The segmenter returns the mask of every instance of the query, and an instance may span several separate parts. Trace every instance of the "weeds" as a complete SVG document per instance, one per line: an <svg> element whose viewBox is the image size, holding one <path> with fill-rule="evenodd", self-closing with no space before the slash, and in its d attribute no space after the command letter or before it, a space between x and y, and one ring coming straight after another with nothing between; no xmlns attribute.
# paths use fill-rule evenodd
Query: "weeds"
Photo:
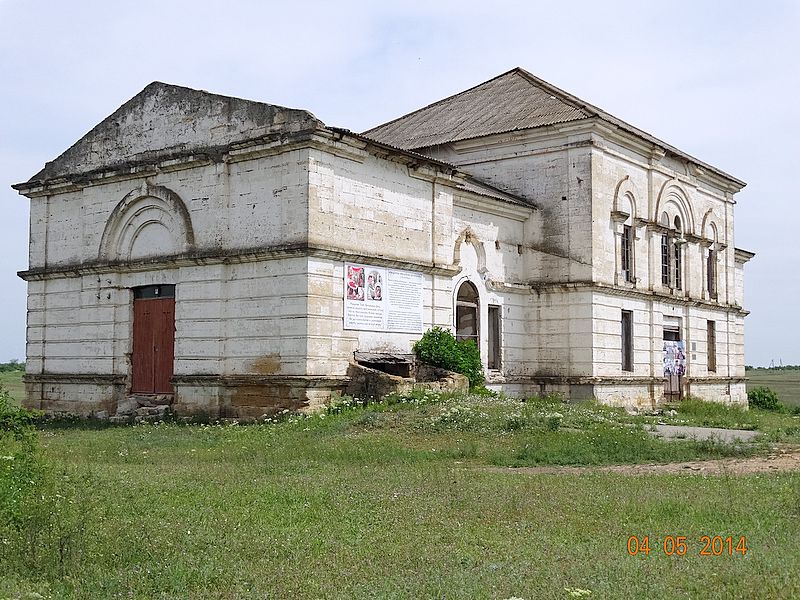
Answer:
<svg viewBox="0 0 800 600"><path fill-rule="evenodd" d="M87 506L77 507L75 498L83 485L65 470L54 467L41 451L34 425L40 414L11 406L7 394L0 389L0 563L6 571L21 573L37 573L63 576L75 559L76 543L82 532L81 512L86 510Z"/></svg>

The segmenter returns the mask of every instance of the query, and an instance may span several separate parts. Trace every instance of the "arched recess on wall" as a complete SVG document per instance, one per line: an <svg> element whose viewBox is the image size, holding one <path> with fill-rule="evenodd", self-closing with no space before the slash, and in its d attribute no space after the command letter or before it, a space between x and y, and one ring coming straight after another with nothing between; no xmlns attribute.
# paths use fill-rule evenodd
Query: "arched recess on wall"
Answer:
<svg viewBox="0 0 800 600"><path fill-rule="evenodd" d="M112 212L106 224L101 240L98 257L102 261L126 261L149 257L179 254L191 251L194 247L195 237L188 209L177 193L165 187L144 183L139 187L133 189L120 201Z"/></svg>
<svg viewBox="0 0 800 600"><path fill-rule="evenodd" d="M617 184L614 198L613 207L613 211L618 214L625 214L629 215L631 223L635 221L637 217L637 208L636 203L639 196L636 187L628 175Z"/></svg>
<svg viewBox="0 0 800 600"><path fill-rule="evenodd" d="M488 270L486 266L486 257L485 248L471 229L468 226L457 238L454 245L453 264L461 266L462 259L461 254L461 250L462 244L467 243L471 245L474 249L477 257L477 272L483 276Z"/></svg>
<svg viewBox="0 0 800 600"><path fill-rule="evenodd" d="M655 208L654 216L654 222L661 215L666 212L670 218L670 222L674 222L674 217L679 216L685 233L696 234L696 224L695 219L687 193L683 189L677 182L677 180L669 180L663 185L658 197Z"/></svg>
<svg viewBox="0 0 800 600"><path fill-rule="evenodd" d="M716 219L713 214L713 209L709 209L704 215L701 227L701 236L707 240L714 244L721 243L722 241L719 236L719 227L717 226Z"/></svg>

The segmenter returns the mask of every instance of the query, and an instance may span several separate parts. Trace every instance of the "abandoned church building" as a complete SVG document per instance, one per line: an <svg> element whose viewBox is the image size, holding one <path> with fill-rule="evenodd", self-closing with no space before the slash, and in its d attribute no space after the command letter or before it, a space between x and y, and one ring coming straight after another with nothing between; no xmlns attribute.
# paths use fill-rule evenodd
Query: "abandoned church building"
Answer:
<svg viewBox="0 0 800 600"><path fill-rule="evenodd" d="M734 197L744 182L517 68L468 90L359 134L326 125L308 112L160 83L149 85L25 183L13 186L30 200L30 267L19 275L28 282L26 405L52 412L113 414L134 396L158 396L178 414L234 417L259 416L279 408L314 408L349 387L353 362L364 356L402 360L425 330L437 324L478 343L488 386L511 393L562 393L569 399L651 407L672 397L689 394L724 403L745 403L743 267L753 254L734 246Z"/></svg>

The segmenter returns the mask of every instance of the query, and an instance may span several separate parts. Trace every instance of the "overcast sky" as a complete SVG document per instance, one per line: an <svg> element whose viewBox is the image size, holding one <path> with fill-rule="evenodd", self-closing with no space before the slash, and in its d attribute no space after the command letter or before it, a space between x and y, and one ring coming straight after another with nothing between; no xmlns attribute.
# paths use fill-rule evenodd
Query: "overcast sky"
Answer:
<svg viewBox="0 0 800 600"><path fill-rule="evenodd" d="M27 267L28 200L9 188L12 183L23 182L154 79L311 111L327 124L361 131L519 66L747 182L736 207L736 246L758 252L746 268L746 360L749 364L800 363L800 210L797 145L800 135L800 2L569 2L343 2L144 1L120 2L0 0L0 198L5 216L0 222L0 361L24 357L26 285L14 273Z"/></svg>

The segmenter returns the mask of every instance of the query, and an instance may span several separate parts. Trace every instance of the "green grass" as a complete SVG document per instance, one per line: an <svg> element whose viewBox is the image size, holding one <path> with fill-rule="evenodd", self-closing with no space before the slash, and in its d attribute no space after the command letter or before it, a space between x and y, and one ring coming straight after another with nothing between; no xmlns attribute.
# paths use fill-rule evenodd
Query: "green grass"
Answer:
<svg viewBox="0 0 800 600"><path fill-rule="evenodd" d="M800 406L800 370L780 370L758 369L749 369L746 373L748 378L747 387L748 390L761 386L770 388L778 394L781 402L788 406Z"/></svg>
<svg viewBox="0 0 800 600"><path fill-rule="evenodd" d="M0 372L0 388L6 389L14 402L19 406L24 398L25 390L24 384L22 381L23 371L8 371L4 372Z"/></svg>
<svg viewBox="0 0 800 600"><path fill-rule="evenodd" d="M595 472L581 475L521 475L485 470L489 464L603 463L641 458L617 446L643 447L639 436L641 420L612 409L583 405L452 398L442 402L422 396L417 404L376 405L277 424L192 426L164 424L88 429L77 426L45 429L39 433L46 454L66 479L81 482L70 498L79 523L62 566L31 571L20 556L0 555L0 598L34 592L57 598L570 598L565 588L591 589L591 598L800 598L800 474L791 473L731 477L658 475L634 476ZM700 535L747 536L748 555L700 557ZM714 455L708 448L651 440L655 460L671 458L672 447L693 456ZM667 535L688 535L689 553L682 557L665 557L660 541ZM650 535L651 556L629 556L625 545L630 535ZM519 457L526 444L531 454Z"/></svg>

